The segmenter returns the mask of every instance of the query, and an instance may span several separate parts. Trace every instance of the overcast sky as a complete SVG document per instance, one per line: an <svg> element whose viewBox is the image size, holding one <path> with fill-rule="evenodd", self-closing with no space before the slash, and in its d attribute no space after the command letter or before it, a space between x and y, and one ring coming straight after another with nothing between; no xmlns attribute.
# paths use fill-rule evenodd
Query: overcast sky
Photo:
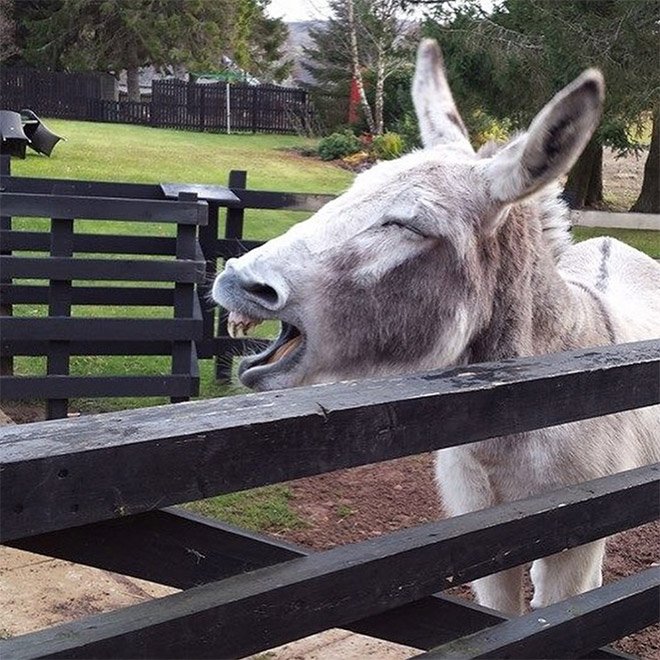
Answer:
<svg viewBox="0 0 660 660"><path fill-rule="evenodd" d="M274 17L283 18L285 22L290 22L310 20L323 20L327 18L329 14L329 0L271 0L269 7L269 13ZM493 0L482 0L481 5L487 10L492 10Z"/></svg>
<svg viewBox="0 0 660 660"><path fill-rule="evenodd" d="M269 8L269 13L274 17L282 18L288 22L318 19L324 20L329 15L328 0L271 0Z"/></svg>

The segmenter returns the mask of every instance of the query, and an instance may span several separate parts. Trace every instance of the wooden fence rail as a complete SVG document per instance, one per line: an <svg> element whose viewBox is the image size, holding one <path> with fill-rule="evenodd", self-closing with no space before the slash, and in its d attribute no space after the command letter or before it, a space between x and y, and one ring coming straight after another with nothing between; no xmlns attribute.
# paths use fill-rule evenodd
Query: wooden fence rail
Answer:
<svg viewBox="0 0 660 660"><path fill-rule="evenodd" d="M449 641L454 645L433 651L433 657L444 657L471 642L474 657L539 657L540 649L551 649L561 657L617 657L612 652L595 648L658 620L659 568L534 613L551 624L540 629L529 616L503 623L501 615L435 595L437 591L654 520L660 514L660 465L653 465L309 556L298 549L188 514L156 510L165 505L275 482L660 403L660 340L656 340L379 380L304 388L0 429L0 534L3 542L182 587L182 593L0 642L2 657L241 657L330 627L341 626L430 650ZM491 635L479 630L492 625Z"/></svg>
<svg viewBox="0 0 660 660"><path fill-rule="evenodd" d="M0 256L0 294L8 314L0 317L0 352L5 356L46 355L46 374L39 376L2 375L1 399L47 399L47 417L61 417L67 415L68 399L77 396L168 396L174 400L184 400L198 392L199 382L195 341L202 339L202 317L194 286L204 278L205 263L197 238L197 226L207 223L208 205L193 194L181 194L177 200L79 196L64 182L53 183L50 193L7 191L8 177L3 177L3 191L0 196L3 218L0 237L4 250ZM89 340L97 347L97 354L139 355L144 343L159 343L159 353L172 357L172 374L155 376L113 376L84 377L71 375L71 356L89 353ZM129 308L153 297L150 282L172 283L172 288L157 291L152 300L171 308L173 317L153 319L73 317L71 308L78 303ZM143 237L80 234L75 230L78 219L89 221L132 221L174 225L176 235L165 242ZM142 287L78 287L80 281L142 282ZM27 218L46 218L48 231L22 231L19 225ZM146 246L147 260L117 256L123 249L137 255ZM35 305L47 305L47 317L34 316ZM96 253L113 255L98 259ZM45 251L47 256L34 256ZM34 283L45 279L47 284Z"/></svg>

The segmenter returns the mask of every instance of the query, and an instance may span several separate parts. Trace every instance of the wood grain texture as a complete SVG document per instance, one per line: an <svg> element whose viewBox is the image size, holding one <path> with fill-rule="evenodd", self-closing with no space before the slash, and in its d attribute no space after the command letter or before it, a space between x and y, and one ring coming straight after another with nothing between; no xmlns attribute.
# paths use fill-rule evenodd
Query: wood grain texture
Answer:
<svg viewBox="0 0 660 660"><path fill-rule="evenodd" d="M94 616L0 643L0 655L16 659L37 657L96 658L129 657L134 658L241 657L294 639L411 603L442 589L602 537L629 526L639 525L657 516L660 503L657 497L660 466L652 466L614 475L528 499L402 531L346 547L340 547L201 586L108 614Z"/></svg>

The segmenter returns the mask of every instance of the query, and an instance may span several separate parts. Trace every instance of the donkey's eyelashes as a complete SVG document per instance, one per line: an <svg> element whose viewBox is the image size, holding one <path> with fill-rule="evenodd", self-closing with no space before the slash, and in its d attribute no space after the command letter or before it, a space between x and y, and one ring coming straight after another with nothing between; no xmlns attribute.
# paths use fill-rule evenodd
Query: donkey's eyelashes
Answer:
<svg viewBox="0 0 660 660"><path fill-rule="evenodd" d="M429 238L429 235L425 233L418 227L402 221L393 219L386 219L380 226L384 228L390 227L394 227L406 230L422 238Z"/></svg>

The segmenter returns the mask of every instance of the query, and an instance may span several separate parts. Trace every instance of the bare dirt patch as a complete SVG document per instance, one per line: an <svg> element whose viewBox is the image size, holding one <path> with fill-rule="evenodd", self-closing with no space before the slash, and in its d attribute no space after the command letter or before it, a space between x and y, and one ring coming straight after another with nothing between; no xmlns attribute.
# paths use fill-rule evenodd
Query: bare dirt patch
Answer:
<svg viewBox="0 0 660 660"><path fill-rule="evenodd" d="M309 522L308 528L289 531L285 538L318 550L355 542L445 517L435 489L431 454L417 456L295 481L288 485L293 495L291 504L303 519ZM615 536L609 541L604 573L604 582L611 582L650 567L660 561L660 521ZM614 646L621 650L647 659L660 658L660 626L653 626L617 642ZM472 598L467 586L451 591L456 595ZM532 590L528 584L528 597Z"/></svg>

